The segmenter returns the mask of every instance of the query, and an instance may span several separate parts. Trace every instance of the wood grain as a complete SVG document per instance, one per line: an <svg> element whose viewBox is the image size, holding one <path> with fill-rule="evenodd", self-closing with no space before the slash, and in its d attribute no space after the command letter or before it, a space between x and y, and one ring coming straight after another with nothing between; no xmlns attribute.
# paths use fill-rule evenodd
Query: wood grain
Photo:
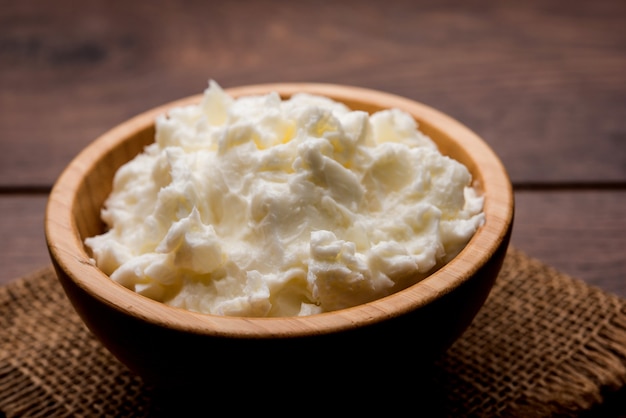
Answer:
<svg viewBox="0 0 626 418"><path fill-rule="evenodd" d="M227 87L265 82L307 81L340 83L380 89L422 101L456 117L485 138L502 158L515 183L557 182L574 183L613 183L626 181L626 30L626 3L620 0L521 2L508 1L442 2L400 0L388 2L324 2L305 0L293 4L274 0L223 2L185 1L126 2L122 1L47 2L29 0L17 2L4 1L0 10L0 131L0 187L48 187L73 156L99 134L136 113L172 100L202 91L210 77Z"/></svg>
<svg viewBox="0 0 626 418"><path fill-rule="evenodd" d="M48 266L50 262L44 235L44 213L47 200L47 195L22 195L10 196L0 195L0 245L0 285L5 284L12 280L25 275L42 267Z"/></svg>
<svg viewBox="0 0 626 418"><path fill-rule="evenodd" d="M626 297L626 221L625 217L626 199L626 191L565 191L533 192L525 191L516 193L516 216L512 244L523 249L530 255L541 260L566 273L607 291Z"/></svg>
<svg viewBox="0 0 626 418"><path fill-rule="evenodd" d="M626 1L602 0L592 2L551 0L539 3L506 1L442 2L400 0L382 3L347 1L321 4L310 0L289 4L275 0L227 2L177 1L134 2L89 0L77 3L29 0L13 2L1 0L0 15L0 216L2 283L26 273L47 260L41 228L46 194L63 167L87 144L114 125L149 108L200 91L212 77L226 87L261 82L294 81L337 82L379 89L423 101L456 117L488 141L500 155L517 189L517 217L513 240L518 247L570 274L625 296L623 285L626 270L623 253L625 228L622 218L626 180L626 53Z"/></svg>

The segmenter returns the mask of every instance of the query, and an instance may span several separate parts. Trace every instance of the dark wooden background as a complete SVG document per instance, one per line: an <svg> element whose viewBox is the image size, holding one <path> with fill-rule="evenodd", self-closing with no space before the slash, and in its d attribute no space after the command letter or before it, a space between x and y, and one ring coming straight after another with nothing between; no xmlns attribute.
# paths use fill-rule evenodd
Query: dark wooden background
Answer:
<svg viewBox="0 0 626 418"><path fill-rule="evenodd" d="M43 217L48 192L64 166L88 143L108 129L127 118L162 103L203 91L211 77L224 87L269 82L301 81L341 83L383 90L421 101L452 115L483 137L501 157L515 186L517 211L512 245L562 271L626 298L626 0L564 1L310 1L152 1L100 0L66 1L0 0L0 266L0 283L6 283L49 263L43 232Z"/></svg>
<svg viewBox="0 0 626 418"><path fill-rule="evenodd" d="M248 0L235 1L27 0L0 0L0 267L0 285L49 264L43 231L43 219L47 196L60 171L87 144L109 128L146 109L202 91L211 77L224 87L269 82L304 81L348 84L387 91L424 102L455 117L483 137L498 152L509 172L516 191L516 218L512 245L570 275L626 298L626 0L467 1L459 0L312 1Z"/></svg>
<svg viewBox="0 0 626 418"><path fill-rule="evenodd" d="M459 0L312 1L248 0L219 1L45 0L0 1L0 286L49 264L42 223L48 194L61 169L88 143L113 126L149 108L202 91L211 77L225 87L257 83L299 81L340 83L383 90L421 101L453 116L482 136L499 154L509 172L516 191L516 217L512 245L570 275L612 293L626 298L626 0L467 1Z"/></svg>

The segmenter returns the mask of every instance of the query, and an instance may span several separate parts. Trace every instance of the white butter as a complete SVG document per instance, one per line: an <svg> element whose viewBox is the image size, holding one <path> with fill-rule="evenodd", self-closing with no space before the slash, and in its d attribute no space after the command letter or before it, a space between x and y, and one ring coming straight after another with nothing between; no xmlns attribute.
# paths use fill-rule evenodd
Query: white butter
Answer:
<svg viewBox="0 0 626 418"><path fill-rule="evenodd" d="M471 175L463 165L440 154L431 139L419 132L413 117L394 108L369 115L322 97L301 94L284 101L276 94L232 99L215 82L211 82L200 105L174 109L156 120L156 141L118 171L101 216L109 228L104 234L86 240L99 267L114 280L137 292L170 305L204 313L244 316L283 316L306 315L354 306L391 294L420 280L458 254L484 220L481 197L471 186Z"/></svg>

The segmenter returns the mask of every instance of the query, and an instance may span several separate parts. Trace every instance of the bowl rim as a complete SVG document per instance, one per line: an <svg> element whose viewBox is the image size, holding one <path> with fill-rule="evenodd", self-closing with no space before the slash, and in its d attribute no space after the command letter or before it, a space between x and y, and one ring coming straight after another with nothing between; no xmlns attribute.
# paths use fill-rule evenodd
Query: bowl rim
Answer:
<svg viewBox="0 0 626 418"><path fill-rule="evenodd" d="M78 229L72 215L75 199L68 200L68 196L74 197L83 176L97 159L124 141L126 137L153 124L157 116L164 114L171 108L198 103L202 97L202 93L173 101L146 111L114 127L97 138L76 155L59 176L49 196L44 220L46 241L53 263L77 286L94 298L114 309L141 320L157 325L197 334L242 338L266 338L301 337L325 333L332 333L372 324L408 313L431 302L461 285L490 260L507 236L513 222L514 195L508 175L499 158L483 139L457 120L421 102L386 92L360 87L323 83L266 83L227 88L223 90L234 97L278 92L284 98L300 92L319 94L340 101L357 101L381 108L399 108L437 128L463 146L482 173L489 172L480 186L485 196L484 210L486 221L457 256L425 279L405 289L371 302L344 309L301 317L278 317L266 318L221 316L194 312L169 306L138 294L113 281L95 266L79 236Z"/></svg>

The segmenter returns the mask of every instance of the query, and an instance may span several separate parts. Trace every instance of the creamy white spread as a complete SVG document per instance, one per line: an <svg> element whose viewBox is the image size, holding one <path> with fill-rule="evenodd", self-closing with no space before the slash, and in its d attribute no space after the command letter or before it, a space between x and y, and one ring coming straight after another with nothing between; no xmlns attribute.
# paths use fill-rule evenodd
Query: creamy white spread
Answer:
<svg viewBox="0 0 626 418"><path fill-rule="evenodd" d="M239 316L284 316L307 315L354 306L385 296L416 283L457 255L484 221L482 198L472 185L471 173L462 164L440 153L432 140L419 131L415 119L397 108L371 114L350 109L325 97L298 94L282 101L278 94L232 98L211 80L200 104L173 109L156 119L156 141L116 172L112 191L101 213L108 228L104 234L86 239L98 267L116 281L138 293L176 307L204 313Z"/></svg>

